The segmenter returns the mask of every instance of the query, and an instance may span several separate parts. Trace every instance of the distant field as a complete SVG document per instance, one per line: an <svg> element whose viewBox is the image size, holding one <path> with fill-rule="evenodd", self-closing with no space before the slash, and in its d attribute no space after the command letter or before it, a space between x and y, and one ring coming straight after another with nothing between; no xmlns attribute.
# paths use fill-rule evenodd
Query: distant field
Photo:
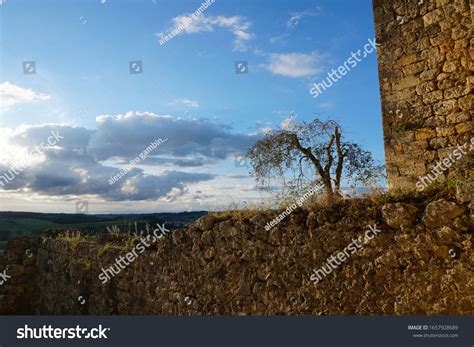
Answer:
<svg viewBox="0 0 474 347"><path fill-rule="evenodd" d="M147 223L147 220L135 220L130 225L130 221L122 220L94 222L63 224L38 219L28 218L18 218L14 219L0 220L0 231L8 230L16 236L37 234L49 229L65 229L94 230L101 230L105 229L109 226L116 225L122 227L133 227L135 221L139 225Z"/></svg>
<svg viewBox="0 0 474 347"><path fill-rule="evenodd" d="M9 231L14 234L19 236L22 235L27 235L34 234L46 229L53 228L59 224L49 221L31 218L9 218L5 219L1 218L0 221L0 231Z"/></svg>
<svg viewBox="0 0 474 347"><path fill-rule="evenodd" d="M180 227L189 224L207 212L202 211L197 212L163 213L132 215L94 215L72 214L49 214L21 212L0 212L0 249L5 246L3 242L13 237L24 236L37 235L48 229L70 229L97 232L105 232L108 226L118 225L123 232L134 231L136 223L138 231L143 230L147 223L152 227L159 223L167 222L170 227Z"/></svg>

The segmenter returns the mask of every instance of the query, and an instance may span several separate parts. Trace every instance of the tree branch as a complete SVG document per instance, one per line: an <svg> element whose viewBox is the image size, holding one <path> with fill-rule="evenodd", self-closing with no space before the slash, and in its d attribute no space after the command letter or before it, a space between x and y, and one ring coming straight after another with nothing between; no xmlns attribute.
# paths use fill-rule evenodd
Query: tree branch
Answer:
<svg viewBox="0 0 474 347"><path fill-rule="evenodd" d="M330 170L333 160L332 153L331 149L335 139L335 135L332 135L328 145L326 147L327 161L325 166L324 169L325 174L330 176Z"/></svg>
<svg viewBox="0 0 474 347"><path fill-rule="evenodd" d="M343 165L345 157L345 155L343 152L341 145L341 135L339 132L338 127L335 128L336 144L336 149L338 157L338 162L336 168L336 179L335 186L336 190L340 189L341 178L343 169Z"/></svg>
<svg viewBox="0 0 474 347"><path fill-rule="evenodd" d="M302 152L306 157L308 157L315 166L318 173L321 177L323 180L324 178L324 171L322 166L319 160L315 157L311 151L311 148L304 148L299 141L297 135L295 134L290 134L290 136L296 148Z"/></svg>

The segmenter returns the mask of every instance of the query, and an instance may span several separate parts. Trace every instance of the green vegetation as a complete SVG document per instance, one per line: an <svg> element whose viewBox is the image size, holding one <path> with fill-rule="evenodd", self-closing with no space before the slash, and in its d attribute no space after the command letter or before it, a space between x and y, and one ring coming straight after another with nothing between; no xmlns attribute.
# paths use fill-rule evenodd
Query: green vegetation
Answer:
<svg viewBox="0 0 474 347"><path fill-rule="evenodd" d="M0 218L0 237L3 239L6 234L9 233L17 236L26 235L36 234L46 229L51 229L59 225L59 224L50 221L39 219L31 218L13 217L8 218Z"/></svg>
<svg viewBox="0 0 474 347"><path fill-rule="evenodd" d="M18 212L0 212L0 249L4 248L5 241L13 237L38 235L47 230L73 230L96 233L96 234L107 233L107 227L118 226L122 232L135 232L135 223L138 230L144 230L146 223L153 227L157 223L161 224L165 221L169 227L174 228L187 225L206 213L203 211L195 212L169 213L140 214L106 215L70 214L42 213Z"/></svg>
<svg viewBox="0 0 474 347"><path fill-rule="evenodd" d="M103 246L98 249L98 254L100 258L108 249L116 250L122 252L126 252L130 250L128 243L124 245L121 246L114 243L115 244L109 243L105 243Z"/></svg>
<svg viewBox="0 0 474 347"><path fill-rule="evenodd" d="M399 123L394 125L394 128L395 132L401 133L418 128L419 127L415 124L407 122L403 122L405 123Z"/></svg>
<svg viewBox="0 0 474 347"><path fill-rule="evenodd" d="M469 170L470 169L474 169L474 156L471 156L466 159L466 164Z"/></svg>
<svg viewBox="0 0 474 347"><path fill-rule="evenodd" d="M447 179L445 180L435 181L424 190L420 192L415 190L403 191L393 191L375 196L368 195L368 197L379 205L382 205L386 203L394 203L399 202L410 203L414 205L424 206L428 203L439 199L445 197L453 196L455 193L456 186L460 179Z"/></svg>

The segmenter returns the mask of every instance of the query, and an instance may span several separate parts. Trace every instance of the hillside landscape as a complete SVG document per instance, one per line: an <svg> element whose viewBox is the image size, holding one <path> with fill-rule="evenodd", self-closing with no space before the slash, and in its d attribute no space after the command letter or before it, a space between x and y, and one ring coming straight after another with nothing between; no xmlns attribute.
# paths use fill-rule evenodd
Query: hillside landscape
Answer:
<svg viewBox="0 0 474 347"><path fill-rule="evenodd" d="M171 229L188 225L192 222L207 212L201 211L195 212L169 213L115 215L115 214L100 215L70 214L61 213L57 214L47 213L17 212L0 212L0 249L4 249L8 240L15 237L39 235L43 232L49 230L65 230L67 229L93 233L107 233L107 227L115 226L119 228L125 233L131 233L145 229L146 223L153 227L156 223L160 223L166 222Z"/></svg>

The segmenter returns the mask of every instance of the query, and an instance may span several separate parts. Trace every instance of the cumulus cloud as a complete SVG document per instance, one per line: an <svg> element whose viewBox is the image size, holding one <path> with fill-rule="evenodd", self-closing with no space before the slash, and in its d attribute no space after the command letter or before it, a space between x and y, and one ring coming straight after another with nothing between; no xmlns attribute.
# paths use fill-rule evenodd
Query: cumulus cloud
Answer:
<svg viewBox="0 0 474 347"><path fill-rule="evenodd" d="M35 92L33 90L20 87L8 82L3 82L5 83L0 84L0 108L3 110L7 110L16 104L36 102L41 102L50 100L51 96Z"/></svg>
<svg viewBox="0 0 474 347"><path fill-rule="evenodd" d="M294 78L313 76L322 72L322 66L323 56L317 52L313 52L308 54L302 53L293 53L271 54L269 56L270 63L266 66L268 70L274 74Z"/></svg>
<svg viewBox="0 0 474 347"><path fill-rule="evenodd" d="M144 165L152 166L169 167L199 167L207 165L211 165L216 163L215 159L206 158L201 156L185 157L179 158L167 157L163 157L148 157L140 162ZM122 159L118 161L117 160L117 164L125 165L129 164L129 160Z"/></svg>
<svg viewBox="0 0 474 347"><path fill-rule="evenodd" d="M234 35L233 48L234 51L244 51L248 50L247 43L256 36L250 32L250 30L252 23L242 16L232 16L228 17L224 16L207 16L203 14L194 17L192 14L183 14L172 19L172 26L164 32L157 33L156 36L161 37L167 33L176 32L179 34L191 34L203 32L213 32L217 28L222 28L227 29ZM180 31L179 28L185 28Z"/></svg>
<svg viewBox="0 0 474 347"><path fill-rule="evenodd" d="M106 115L97 117L97 129L92 136L87 150L98 160L107 160L115 157L122 158L130 158L135 156L143 150L144 146L159 138L168 138L168 141L160 146L157 151L161 155L178 159L199 156L210 159L224 159L236 153L241 153L261 137L261 134L233 134L229 126L211 122L206 119L182 119L169 116L161 116L148 112L129 112L123 115L112 116Z"/></svg>
<svg viewBox="0 0 474 347"><path fill-rule="evenodd" d="M86 195L95 196L110 201L125 201L152 200L166 197L172 192L176 196L177 192L185 193L187 184L210 180L215 176L207 173L191 173L176 171L168 171L155 175L148 175L142 169L134 168L123 178L114 185L107 184L109 178L117 173L117 168L104 166L96 162L88 155L82 155L62 149L60 152L46 151L46 159L41 163L23 170L11 181L5 184L3 189L9 191L16 191L21 190L48 196L75 196ZM5 172L10 168L0 165L0 172Z"/></svg>
<svg viewBox="0 0 474 347"><path fill-rule="evenodd" d="M0 156L0 189L12 192L22 192L50 196L93 196L109 201L131 201L163 199L167 201L174 201L180 196L187 193L189 184L213 180L216 175L205 172L183 172L172 167L199 167L229 157L234 153L241 153L259 138L260 134L233 134L230 127L209 122L205 119L189 120L177 119L170 116L158 116L149 112L130 112L124 115L112 116L101 116L97 118L97 129L93 130L66 125L50 124L31 126L21 126L14 129L0 129L1 143L7 153ZM135 166L121 179L112 185L108 185L109 178L117 174L122 166L144 151L154 139L169 138L166 142L157 147L140 165ZM28 152L36 157L28 161L28 165L14 174L11 170L19 154ZM60 141L51 146L41 146L41 151L36 151L39 145L45 142L52 132L60 135ZM162 168L162 163L169 163L168 169Z"/></svg>

